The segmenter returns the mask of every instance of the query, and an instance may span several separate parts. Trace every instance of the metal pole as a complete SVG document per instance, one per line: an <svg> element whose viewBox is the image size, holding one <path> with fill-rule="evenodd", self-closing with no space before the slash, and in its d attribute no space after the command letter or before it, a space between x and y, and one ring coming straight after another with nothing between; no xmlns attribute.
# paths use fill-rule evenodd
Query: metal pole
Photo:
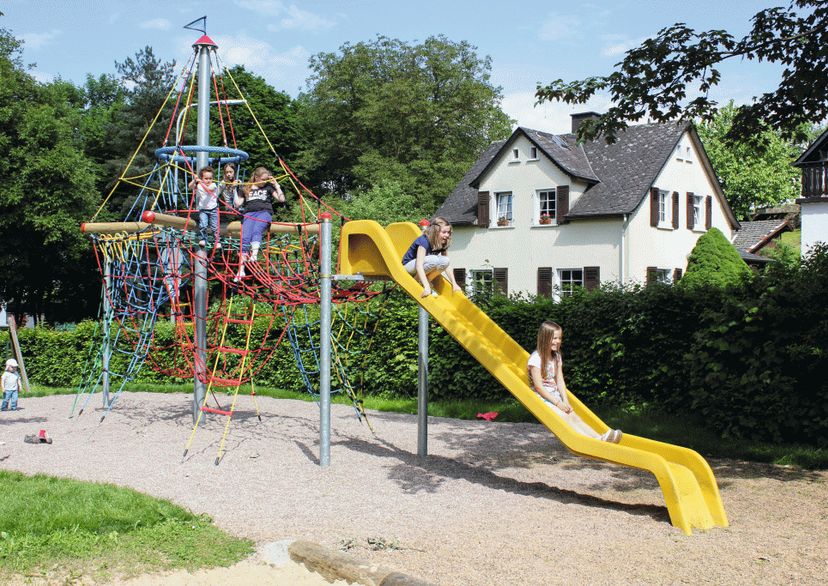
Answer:
<svg viewBox="0 0 828 586"><path fill-rule="evenodd" d="M320 270L320 467L325 468L330 465L330 441L331 391L330 387L331 379L331 244L331 213L324 212L319 216L321 221Z"/></svg>
<svg viewBox="0 0 828 586"><path fill-rule="evenodd" d="M210 83L209 53L210 47L207 45L199 45L198 96L197 137L197 146L209 146L209 123ZM197 153L197 171L206 166L207 166L209 153L201 151Z"/></svg>
<svg viewBox="0 0 828 586"><path fill-rule="evenodd" d="M418 316L418 456L427 456L428 410L428 377L429 329L429 315L424 308L419 307Z"/></svg>
<svg viewBox="0 0 828 586"><path fill-rule="evenodd" d="M207 254L203 247L196 247L193 257L194 261L194 318L196 354L194 358L194 389L193 422L197 422L200 409L206 393L207 357L206 317L207 313ZM197 146L209 146L209 123L210 79L209 56L210 45L199 44L198 93ZM208 164L208 152L197 152L197 171Z"/></svg>
<svg viewBox="0 0 828 586"><path fill-rule="evenodd" d="M194 301L195 305L194 318L196 349L194 360L194 387L193 410L193 423L197 422L200 409L203 403L206 392L207 356L206 345L207 273L207 254L203 247L197 247L193 254L194 264Z"/></svg>
<svg viewBox="0 0 828 586"><path fill-rule="evenodd" d="M111 286L111 265L109 261L104 261L104 284L103 315L103 338L104 342L102 352L102 388L103 408L109 407L109 395L111 382L109 369L112 350L111 349L110 332L112 316L112 309L110 300Z"/></svg>

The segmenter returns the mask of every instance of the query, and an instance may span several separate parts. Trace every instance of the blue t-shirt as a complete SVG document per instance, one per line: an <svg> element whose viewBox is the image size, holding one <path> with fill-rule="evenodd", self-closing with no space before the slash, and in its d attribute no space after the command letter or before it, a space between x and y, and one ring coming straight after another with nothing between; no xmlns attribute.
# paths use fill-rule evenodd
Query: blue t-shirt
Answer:
<svg viewBox="0 0 828 586"><path fill-rule="evenodd" d="M414 241L406 252L402 260L403 266L412 260L416 259L417 251L418 247L422 246L425 250L427 255L433 254L431 244L425 235L421 235Z"/></svg>

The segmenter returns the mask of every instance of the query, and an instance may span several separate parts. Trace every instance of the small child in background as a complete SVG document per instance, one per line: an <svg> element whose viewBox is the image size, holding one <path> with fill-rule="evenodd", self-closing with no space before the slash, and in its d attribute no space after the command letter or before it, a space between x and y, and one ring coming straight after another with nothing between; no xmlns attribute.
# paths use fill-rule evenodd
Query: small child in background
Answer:
<svg viewBox="0 0 828 586"><path fill-rule="evenodd" d="M527 366L529 377L529 382L535 391L553 411L563 419L577 432L591 438L618 444L623 436L622 430L611 429L602 435L596 432L574 412L568 400L568 390L565 383L562 368L562 356L560 350L563 335L561 326L554 322L546 321L539 327L536 349L530 356Z"/></svg>
<svg viewBox="0 0 828 586"><path fill-rule="evenodd" d="M13 411L17 410L18 400L18 395L21 390L21 381L18 372L18 364L16 360L12 358L7 360L5 364L5 371L1 377L1 382L3 390L3 398L0 407L0 411L4 411L8 410L10 402L10 410Z"/></svg>
<svg viewBox="0 0 828 586"><path fill-rule="evenodd" d="M443 218L438 216L410 246L402 260L404 267L409 274L416 275L423 286L421 297L426 297L432 294L431 285L428 275L435 272L446 274L454 292L462 290L456 281L452 271L448 270L450 262L447 256L447 250L451 242L452 228L449 222Z"/></svg>
<svg viewBox="0 0 828 586"><path fill-rule="evenodd" d="M221 249L218 212L218 187L214 182L214 169L210 166L205 166L198 172L198 177L193 179L188 185L191 190L195 189L196 201L199 214L199 220L200 246L206 247L209 236L211 233L215 249Z"/></svg>

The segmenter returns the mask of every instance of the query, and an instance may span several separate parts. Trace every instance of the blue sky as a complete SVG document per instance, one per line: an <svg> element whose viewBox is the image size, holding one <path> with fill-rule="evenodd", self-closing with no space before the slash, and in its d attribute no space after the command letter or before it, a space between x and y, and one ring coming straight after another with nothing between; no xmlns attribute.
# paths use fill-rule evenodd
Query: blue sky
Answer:
<svg viewBox="0 0 828 586"><path fill-rule="evenodd" d="M0 25L24 41L23 62L37 64L31 73L44 82L57 76L82 84L87 74L114 73L114 61L122 61L148 44L161 59L184 63L191 55L191 43L200 35L181 26L206 14L208 35L219 45L219 54L225 64L239 63L294 97L304 87L310 55L337 50L342 44L369 40L380 34L414 43L439 33L455 41L466 40L478 48L478 54L492 58L492 82L503 88L503 109L521 125L552 132L568 132L570 113L589 109L603 111L609 100L601 95L585 105L546 104L534 107L535 84L561 78L568 80L610 73L625 51L673 22L684 22L697 29L722 28L739 35L749 30L749 17L762 8L783 2L747 0L596 0L581 2L521 2L456 0L401 2L390 0L307 0L303 2L268 0L179 0L162 2L155 0L6 0L0 4ZM723 81L713 94L718 100L742 103L776 86L779 68L765 64L736 61L723 66Z"/></svg>

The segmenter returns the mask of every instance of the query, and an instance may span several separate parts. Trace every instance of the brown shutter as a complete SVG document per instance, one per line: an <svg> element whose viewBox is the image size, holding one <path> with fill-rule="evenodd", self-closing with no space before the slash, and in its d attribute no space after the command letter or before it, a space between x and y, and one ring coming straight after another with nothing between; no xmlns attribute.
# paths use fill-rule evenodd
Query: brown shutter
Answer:
<svg viewBox="0 0 828 586"><path fill-rule="evenodd" d="M465 289L466 279L466 270L463 268L453 268L453 272L455 280L461 288Z"/></svg>
<svg viewBox="0 0 828 586"><path fill-rule="evenodd" d="M688 230L694 230L694 196L693 192L687 192L686 197L687 197L686 204L686 214L687 212L686 226Z"/></svg>
<svg viewBox="0 0 828 586"><path fill-rule="evenodd" d="M504 295L508 294L508 268L493 268L493 274L494 280L496 284L496 290L500 293Z"/></svg>
<svg viewBox="0 0 828 586"><path fill-rule="evenodd" d="M537 270L537 296L551 297L552 293L552 269L548 267L539 267Z"/></svg>
<svg viewBox="0 0 828 586"><path fill-rule="evenodd" d="M674 283L678 282L681 278L683 274L683 270L680 268L675 268L673 274L673 281Z"/></svg>
<svg viewBox="0 0 828 586"><path fill-rule="evenodd" d="M566 216L569 212L569 186L567 185L557 186L556 193L556 207L557 225L568 223Z"/></svg>
<svg viewBox="0 0 828 586"><path fill-rule="evenodd" d="M655 228L658 224L659 218L659 190L655 187L650 187L650 212L651 216L650 221L650 225Z"/></svg>
<svg viewBox="0 0 828 586"><path fill-rule="evenodd" d="M712 196L707 195L705 203L705 229L708 230L712 227Z"/></svg>
<svg viewBox="0 0 828 586"><path fill-rule="evenodd" d="M648 286L657 282L657 277L658 267L647 267L646 272L646 284Z"/></svg>
<svg viewBox="0 0 828 586"><path fill-rule="evenodd" d="M679 192L674 191L672 195L672 221L673 229L679 229Z"/></svg>
<svg viewBox="0 0 828 586"><path fill-rule="evenodd" d="M600 267L584 267L584 282L585 288L589 291L596 289L600 284Z"/></svg>
<svg viewBox="0 0 828 586"><path fill-rule="evenodd" d="M478 226L484 227L488 227L490 223L490 215L489 211L490 203L490 193L487 191L480 191L478 194L478 203L477 210Z"/></svg>

